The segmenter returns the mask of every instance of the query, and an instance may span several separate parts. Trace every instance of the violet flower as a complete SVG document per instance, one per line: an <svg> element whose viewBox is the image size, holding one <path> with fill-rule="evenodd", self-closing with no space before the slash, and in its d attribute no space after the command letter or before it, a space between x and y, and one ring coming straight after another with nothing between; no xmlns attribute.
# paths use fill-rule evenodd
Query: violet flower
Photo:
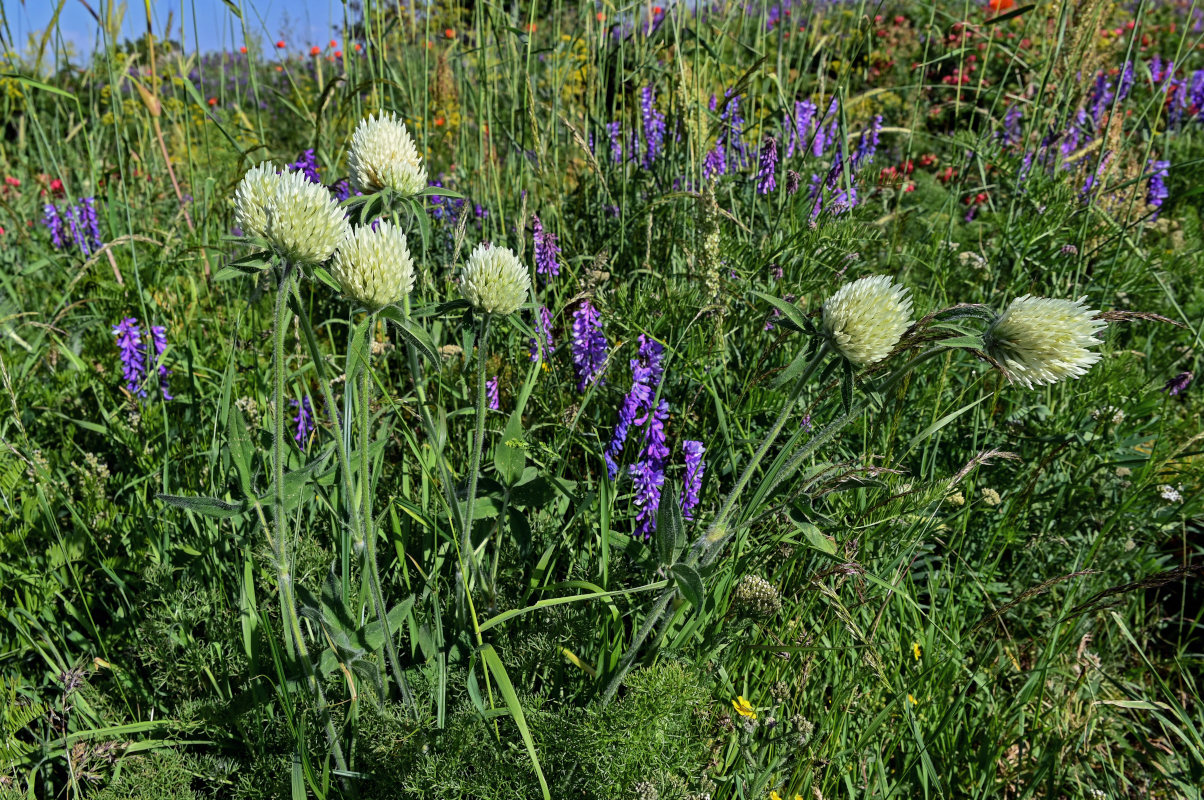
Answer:
<svg viewBox="0 0 1204 800"><path fill-rule="evenodd" d="M318 171L315 150L311 148L306 150L300 155L296 161L285 165L285 170L294 170L302 172L308 181L315 183L321 183L321 179Z"/></svg>
<svg viewBox="0 0 1204 800"><path fill-rule="evenodd" d="M64 245L64 228L62 219L55 205L47 203L43 208L43 223L48 229L51 235L51 241L55 250L61 250Z"/></svg>
<svg viewBox="0 0 1204 800"><path fill-rule="evenodd" d="M612 161L616 164L621 163L623 155L621 137L621 124L618 120L605 125L610 139Z"/></svg>
<svg viewBox="0 0 1204 800"><path fill-rule="evenodd" d="M683 516L686 520L694 520L694 510L699 502L701 485L706 466L703 456L706 450L701 441L687 440L682 443L682 448L685 464L685 481L681 498L681 504Z"/></svg>
<svg viewBox="0 0 1204 800"><path fill-rule="evenodd" d="M666 128L665 115L655 108L655 91L651 86L641 89L641 105L645 142L645 149L643 163L643 167L650 167L658 155L663 151Z"/></svg>
<svg viewBox="0 0 1204 800"><path fill-rule="evenodd" d="M1164 201L1170 196L1164 180L1169 176L1170 161L1153 160L1149 162L1150 174L1147 198L1147 203L1156 209L1160 209Z"/></svg>
<svg viewBox="0 0 1204 800"><path fill-rule="evenodd" d="M587 298L573 313L572 330L572 347L573 361L578 379L577 390L583 394L588 386L600 380L605 366L609 343L602 331L602 323L598 311Z"/></svg>
<svg viewBox="0 0 1204 800"><path fill-rule="evenodd" d="M880 135L883 119L881 115L875 115L868 128L862 132L850 164L852 170L856 171L864 164L872 162L880 141Z"/></svg>
<svg viewBox="0 0 1204 800"><path fill-rule="evenodd" d="M297 428L293 439L298 445L305 447L314 429L311 404L308 396L303 396L300 401L294 399L290 400L290 404L297 409L297 413L292 420Z"/></svg>
<svg viewBox="0 0 1204 800"><path fill-rule="evenodd" d="M651 410L657 389L663 376L663 345L641 333L637 356L629 362L632 374L632 385L619 411L619 420L604 455L609 476L613 481L619 472L618 459L622 452L630 427L648 422L647 412Z"/></svg>
<svg viewBox="0 0 1204 800"><path fill-rule="evenodd" d="M561 271L558 258L561 251L558 245L556 234L545 231L538 215L533 215L534 260L537 274L557 277Z"/></svg>
<svg viewBox="0 0 1204 800"><path fill-rule="evenodd" d="M785 156L788 159L793 158L796 148L801 152L806 147L806 143L810 133L817 107L810 99L795 102L795 109L792 134L789 139Z"/></svg>
<svg viewBox="0 0 1204 800"><path fill-rule="evenodd" d="M111 328L116 337L123 369L123 377L126 382L126 388L135 396L146 397L146 391L143 385L146 376L145 353L140 327L136 318L126 318Z"/></svg>
<svg viewBox="0 0 1204 800"><path fill-rule="evenodd" d="M772 191L776 188L776 179L775 175L778 158L777 138L770 136L766 136L760 155L757 188L758 193L765 195Z"/></svg>
<svg viewBox="0 0 1204 800"><path fill-rule="evenodd" d="M155 361L159 364L158 370L161 394L164 400L171 400L175 398L169 393L168 380L171 372L161 360L167 348L166 326L154 326L150 328L151 334L151 340L155 353Z"/></svg>
<svg viewBox="0 0 1204 800"><path fill-rule="evenodd" d="M500 410L500 394L498 377L494 376L486 381L486 388L487 406L489 410L496 411Z"/></svg>
<svg viewBox="0 0 1204 800"><path fill-rule="evenodd" d="M1183 371L1166 382L1163 389L1169 396L1175 396L1186 390L1195 377L1191 371Z"/></svg>
<svg viewBox="0 0 1204 800"><path fill-rule="evenodd" d="M534 361L539 357L541 348L543 357L546 361L556 350L555 343L552 332L552 318L550 310L545 306L541 306L536 317L535 325L536 337L529 340L529 360Z"/></svg>

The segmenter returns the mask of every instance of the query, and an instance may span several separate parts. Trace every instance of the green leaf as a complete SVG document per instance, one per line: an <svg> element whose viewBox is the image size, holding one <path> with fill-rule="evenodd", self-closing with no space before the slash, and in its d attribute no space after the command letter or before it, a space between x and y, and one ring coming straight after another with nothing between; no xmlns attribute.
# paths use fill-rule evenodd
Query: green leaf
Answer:
<svg viewBox="0 0 1204 800"><path fill-rule="evenodd" d="M406 318L397 306L389 306L378 312L379 316L389 320L395 324L408 345L415 347L419 353L436 365L440 365L441 361L438 351L428 332L412 319Z"/></svg>
<svg viewBox="0 0 1204 800"><path fill-rule="evenodd" d="M853 403L854 383L854 373L852 365L848 360L841 358L843 368L841 386L841 397L845 413L851 412Z"/></svg>
<svg viewBox="0 0 1204 800"><path fill-rule="evenodd" d="M494 449L494 465L501 482L508 487L514 486L523 475L526 457L526 451L520 414L517 409L511 415L502 437Z"/></svg>
<svg viewBox="0 0 1204 800"><path fill-rule="evenodd" d="M254 451L244 415L238 405L232 405L229 412L227 430L229 452L237 473L240 487L244 497L253 497L251 465Z"/></svg>
<svg viewBox="0 0 1204 800"><path fill-rule="evenodd" d="M813 548L829 555L835 555L837 550L836 543L831 539L822 533L814 524L807 522L797 522L796 527L803 535L809 545Z"/></svg>
<svg viewBox="0 0 1204 800"><path fill-rule="evenodd" d="M704 596L704 587L701 577L695 568L683 563L678 563L671 566L670 570L681 593L691 605L701 608Z"/></svg>
<svg viewBox="0 0 1204 800"><path fill-rule="evenodd" d="M156 499L174 506L194 511L203 515L216 518L231 518L236 517L244 513L247 507L246 502L230 503L216 498L206 497L191 497L157 494Z"/></svg>
<svg viewBox="0 0 1204 800"><path fill-rule="evenodd" d="M658 559L662 565L669 565L673 563L685 545L685 526L680 505L677 500L680 489L673 483L666 485L658 511L656 531L654 535Z"/></svg>
<svg viewBox="0 0 1204 800"><path fill-rule="evenodd" d="M513 686L499 657L492 645L486 644L479 648L479 652L497 683L512 718L516 724L540 783L544 800L551 800L550 791L542 770L531 733L526 722L524 713Z"/></svg>
<svg viewBox="0 0 1204 800"><path fill-rule="evenodd" d="M801 309L796 305L785 301L772 295L753 290L752 295L768 302L781 312L782 316L778 321L785 326L799 332L805 332L811 327Z"/></svg>

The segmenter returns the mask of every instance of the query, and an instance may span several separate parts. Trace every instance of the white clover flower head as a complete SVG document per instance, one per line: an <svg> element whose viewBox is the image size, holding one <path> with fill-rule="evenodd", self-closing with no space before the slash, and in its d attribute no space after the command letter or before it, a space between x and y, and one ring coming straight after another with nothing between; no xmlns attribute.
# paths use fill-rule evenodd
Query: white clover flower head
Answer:
<svg viewBox="0 0 1204 800"><path fill-rule="evenodd" d="M406 237L400 228L382 220L374 230L370 225L353 228L336 250L330 268L345 294L371 311L375 311L399 300L412 290L415 278L413 264Z"/></svg>
<svg viewBox="0 0 1204 800"><path fill-rule="evenodd" d="M351 230L345 214L324 186L308 181L301 172L288 171L277 176L278 182L266 205L265 237L281 257L298 266L314 266L327 260Z"/></svg>
<svg viewBox="0 0 1204 800"><path fill-rule="evenodd" d="M418 194L427 187L427 172L413 140L404 123L391 113L384 112L377 118L371 115L359 123L350 141L348 164L351 182L357 190L368 193L389 189L408 195Z"/></svg>
<svg viewBox="0 0 1204 800"><path fill-rule="evenodd" d="M1083 297L1073 300L1034 297L1026 295L1012 301L1008 307L990 326L985 337L986 352L1001 364L1011 378L1029 388L1044 384L1052 384L1064 379L1081 377L1102 356L1089 349L1101 343L1094 335L1106 326L1106 322L1094 318L1097 312L1088 308Z"/></svg>
<svg viewBox="0 0 1204 800"><path fill-rule="evenodd" d="M527 301L530 288L530 277L527 269L509 248L492 246L482 242L475 248L466 261L461 274L461 294L475 307L487 313L506 315L512 313Z"/></svg>
<svg viewBox="0 0 1204 800"><path fill-rule="evenodd" d="M236 188L234 196L234 211L236 224L245 236L264 238L266 230L266 213L265 208L278 183L279 176L271 163L265 161L247 172Z"/></svg>
<svg viewBox="0 0 1204 800"><path fill-rule="evenodd" d="M888 355L911 324L912 303L906 288L884 275L866 276L843 286L823 304L823 329L831 345L855 366L866 366L880 361Z"/></svg>

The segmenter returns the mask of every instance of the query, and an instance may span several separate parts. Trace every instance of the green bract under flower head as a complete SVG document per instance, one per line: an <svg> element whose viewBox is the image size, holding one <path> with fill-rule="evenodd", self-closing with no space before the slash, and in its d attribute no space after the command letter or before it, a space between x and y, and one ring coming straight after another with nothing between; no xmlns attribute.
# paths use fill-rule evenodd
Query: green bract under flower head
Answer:
<svg viewBox="0 0 1204 800"><path fill-rule="evenodd" d="M324 186L308 181L301 172L289 172L277 176L277 184L266 204L266 218L265 235L272 247L281 257L298 266L314 266L327 260L347 235L350 227L345 214Z"/></svg>
<svg viewBox="0 0 1204 800"><path fill-rule="evenodd" d="M866 276L842 287L823 304L823 327L830 344L854 365L863 366L878 362L888 355L911 324L912 303L905 287L894 283L887 275Z"/></svg>
<svg viewBox="0 0 1204 800"><path fill-rule="evenodd" d="M509 248L492 246L482 243L477 246L467 260L461 274L461 291L465 299L478 309L493 314L511 314L527 301L530 288L530 277L528 271Z"/></svg>
<svg viewBox="0 0 1204 800"><path fill-rule="evenodd" d="M1106 322L1093 318L1098 313L1085 306L1086 296L1074 300L1043 298L1026 295L1014 300L988 329L985 339L987 353L1002 365L1011 378L1029 388L1083 375L1091 365L1100 359L1100 353L1087 349L1100 344L1094 335L1106 326Z"/></svg>
<svg viewBox="0 0 1204 800"><path fill-rule="evenodd" d="M409 251L406 237L398 227L382 221L374 230L370 227L357 227L350 232L336 250L330 269L346 295L373 311L398 301L412 290L414 283L413 261Z"/></svg>
<svg viewBox="0 0 1204 800"><path fill-rule="evenodd" d="M238 185L234 195L234 203L235 223L245 236L264 238L266 231L266 215L265 208L278 183L279 176L271 162L264 162L246 173Z"/></svg>
<svg viewBox="0 0 1204 800"><path fill-rule="evenodd" d="M413 140L404 123L390 113L382 113L379 119L371 116L361 121L351 139L348 157L348 164L351 182L357 190L367 193L388 189L409 195L418 194L427 187L427 173Z"/></svg>

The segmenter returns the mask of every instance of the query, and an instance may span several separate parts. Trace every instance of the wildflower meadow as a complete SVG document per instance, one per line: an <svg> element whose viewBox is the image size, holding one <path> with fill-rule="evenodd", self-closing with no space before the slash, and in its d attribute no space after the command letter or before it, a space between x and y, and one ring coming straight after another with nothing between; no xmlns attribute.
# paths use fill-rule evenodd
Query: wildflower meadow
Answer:
<svg viewBox="0 0 1204 800"><path fill-rule="evenodd" d="M299 28L266 0L0 1L0 798L421 798L661 800L888 798L1200 798L1204 787L1204 367L1204 5L1197 0L712 0L643 2L296 0L311 22ZM48 25L16 27L44 4Z"/></svg>

